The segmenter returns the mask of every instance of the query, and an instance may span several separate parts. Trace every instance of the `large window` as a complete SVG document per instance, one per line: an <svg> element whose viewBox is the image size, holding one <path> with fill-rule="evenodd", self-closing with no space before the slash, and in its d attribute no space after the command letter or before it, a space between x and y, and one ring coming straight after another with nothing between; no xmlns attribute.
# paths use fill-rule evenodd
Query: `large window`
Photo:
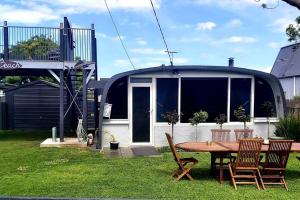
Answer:
<svg viewBox="0 0 300 200"><path fill-rule="evenodd" d="M107 102L110 104L112 104L111 117L109 118L114 119L127 119L128 117L128 110L127 85L127 77L117 80L110 88L107 97Z"/></svg>
<svg viewBox="0 0 300 200"><path fill-rule="evenodd" d="M238 120L234 115L234 110L241 106L245 109L247 115L250 115L251 92L251 79L247 78L232 78L231 81L231 85L230 112L230 121L238 121Z"/></svg>
<svg viewBox="0 0 300 200"><path fill-rule="evenodd" d="M209 116L206 122L215 122L215 118L219 116L219 114L227 114L227 107L228 85L228 78L182 78L181 87L181 111L184 115L180 118L182 123L188 123L189 118L193 117L193 113L202 110L208 112Z"/></svg>
<svg viewBox="0 0 300 200"><path fill-rule="evenodd" d="M255 78L255 92L254 113L254 117L267 117L266 112L266 111L263 106L264 103L267 102L267 101L272 103L274 110L273 116L276 116L276 106L274 96L272 89L269 84L265 81L259 78Z"/></svg>
<svg viewBox="0 0 300 200"><path fill-rule="evenodd" d="M164 112L169 111L178 110L178 79L176 78L158 78L157 81L157 102L156 106L157 110L157 122L165 122L164 117L163 119L162 115Z"/></svg>

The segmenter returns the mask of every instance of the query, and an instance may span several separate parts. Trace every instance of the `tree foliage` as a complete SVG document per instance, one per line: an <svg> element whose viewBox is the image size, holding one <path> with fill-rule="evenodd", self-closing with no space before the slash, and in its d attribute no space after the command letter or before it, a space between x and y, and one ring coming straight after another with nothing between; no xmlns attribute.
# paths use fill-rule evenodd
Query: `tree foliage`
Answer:
<svg viewBox="0 0 300 200"><path fill-rule="evenodd" d="M218 123L220 125L220 129L222 129L223 124L227 122L227 118L226 114L220 114L218 118L217 116L215 119L217 125Z"/></svg>
<svg viewBox="0 0 300 200"><path fill-rule="evenodd" d="M246 129L246 122L249 122L250 120L250 115L248 115L247 116L246 111L243 106L239 106L235 111L234 109L234 115L239 121L244 123L244 129Z"/></svg>
<svg viewBox="0 0 300 200"><path fill-rule="evenodd" d="M182 113L178 114L179 113L175 110L171 111L168 111L160 115L167 121L167 122L170 126L171 124L172 132L172 137L173 139L174 131L174 126L179 120L180 116L184 115Z"/></svg>
<svg viewBox="0 0 300 200"><path fill-rule="evenodd" d="M12 57L26 59L32 60L31 59L47 57L51 51L57 50L60 46L54 42L51 38L48 38L44 35L36 35L25 41L23 41L19 42L10 49L10 55L12 55Z"/></svg>
<svg viewBox="0 0 300 200"><path fill-rule="evenodd" d="M12 58L25 59L37 59L41 58L46 57L48 56L50 52L57 50L60 46L57 44L49 38L48 38L44 35L37 35L32 37L25 41L19 42L17 44L12 46L10 50L10 55ZM1 81L2 82L11 84L20 85L25 83L34 81L39 80L45 80L51 82L55 82L55 80L51 77L46 77L26 76L8 76L4 77L0 77Z"/></svg>
<svg viewBox="0 0 300 200"><path fill-rule="evenodd" d="M296 25L290 24L286 29L286 33L288 37L288 41L293 42L291 41L295 41L295 42L299 40L300 38L300 16L295 19Z"/></svg>

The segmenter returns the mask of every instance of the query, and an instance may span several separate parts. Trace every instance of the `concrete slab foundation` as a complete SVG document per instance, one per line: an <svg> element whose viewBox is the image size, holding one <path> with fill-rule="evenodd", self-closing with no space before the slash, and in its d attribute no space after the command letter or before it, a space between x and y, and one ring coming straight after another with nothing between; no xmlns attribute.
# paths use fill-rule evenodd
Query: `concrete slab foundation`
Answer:
<svg viewBox="0 0 300 200"><path fill-rule="evenodd" d="M74 147L87 148L87 143L85 142L80 142L79 143L78 138L66 138L65 137L64 142L60 142L59 138L56 139L56 142L54 142L53 143L52 138L48 138L40 144L40 147L70 147Z"/></svg>

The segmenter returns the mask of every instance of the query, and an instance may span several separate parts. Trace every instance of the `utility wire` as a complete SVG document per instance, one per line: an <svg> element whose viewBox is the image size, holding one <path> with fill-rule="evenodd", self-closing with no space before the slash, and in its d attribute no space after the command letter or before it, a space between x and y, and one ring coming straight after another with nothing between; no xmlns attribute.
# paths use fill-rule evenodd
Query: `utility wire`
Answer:
<svg viewBox="0 0 300 200"><path fill-rule="evenodd" d="M125 52L128 59L130 63L134 70L135 69L136 69L135 65L133 64L132 60L129 55L125 45L124 44L124 43L121 36L120 37L120 33L115 22L110 10L106 0L104 0L106 7L107 10L110 16L112 22L117 33L119 39Z"/></svg>
<svg viewBox="0 0 300 200"><path fill-rule="evenodd" d="M154 7L152 0L150 0L153 12L155 16L160 32L164 43L166 48L166 51L168 54L171 66L173 66L173 62L171 56L171 52L170 52L166 41L164 35L159 21Z"/></svg>

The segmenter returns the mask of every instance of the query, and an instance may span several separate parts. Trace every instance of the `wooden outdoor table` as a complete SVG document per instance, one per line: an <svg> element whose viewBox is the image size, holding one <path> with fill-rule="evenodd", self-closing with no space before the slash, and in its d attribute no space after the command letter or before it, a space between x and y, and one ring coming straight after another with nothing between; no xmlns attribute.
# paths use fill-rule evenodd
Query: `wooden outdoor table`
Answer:
<svg viewBox="0 0 300 200"><path fill-rule="evenodd" d="M208 144L205 142L183 142L185 143L180 143L175 145L175 147L183 150L189 152L201 152L220 153L224 153L224 155L227 153L236 153L238 152L239 144L238 142L212 142L212 144ZM220 160L219 179L220 183L223 183L224 178L223 177L223 157L221 157ZM292 147L291 148L291 152L300 152L300 143L293 143ZM268 151L268 145L263 144L262 147L261 152L264 153Z"/></svg>

